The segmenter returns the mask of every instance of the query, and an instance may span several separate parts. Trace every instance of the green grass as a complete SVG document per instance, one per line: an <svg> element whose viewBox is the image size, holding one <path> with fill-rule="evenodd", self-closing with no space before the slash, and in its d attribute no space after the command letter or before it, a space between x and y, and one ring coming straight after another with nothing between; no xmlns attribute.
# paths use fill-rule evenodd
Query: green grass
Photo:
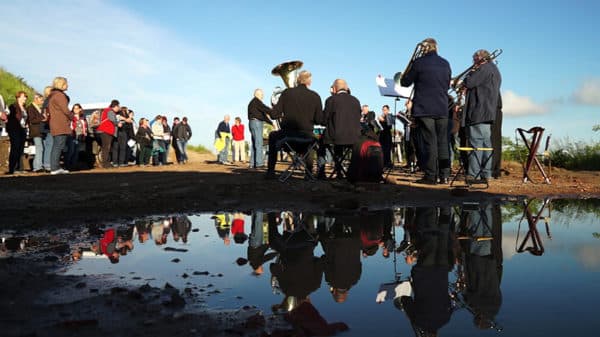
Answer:
<svg viewBox="0 0 600 337"><path fill-rule="evenodd" d="M202 145L187 145L187 150L188 150L202 154L208 154L212 153L211 151L204 146Z"/></svg>
<svg viewBox="0 0 600 337"><path fill-rule="evenodd" d="M28 94L28 99L27 104L32 101L35 91L32 87L28 85L24 79L11 73L0 67L0 93L1 94L7 107L16 101L15 94L19 91L24 91Z"/></svg>

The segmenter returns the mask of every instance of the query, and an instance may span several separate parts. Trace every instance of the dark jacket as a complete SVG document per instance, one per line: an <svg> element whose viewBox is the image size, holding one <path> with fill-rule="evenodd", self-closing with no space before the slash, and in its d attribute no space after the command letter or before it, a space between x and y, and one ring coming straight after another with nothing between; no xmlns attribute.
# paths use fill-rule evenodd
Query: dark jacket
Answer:
<svg viewBox="0 0 600 337"><path fill-rule="evenodd" d="M276 106L273 109L272 118L282 118L281 127L285 132L296 132L304 134L308 136L313 136L314 123L319 123L322 119L322 105L320 96L315 92L307 88L306 85L300 84L296 87L287 89L283 91Z"/></svg>
<svg viewBox="0 0 600 337"><path fill-rule="evenodd" d="M410 70L402 77L401 86L409 86L414 84L414 92L412 114L415 117L438 117L447 118L448 114L448 103L447 94L451 77L451 69L449 63L435 52L431 52L415 60Z"/></svg>
<svg viewBox="0 0 600 337"><path fill-rule="evenodd" d="M490 123L494 121L499 104L498 102L500 93L501 76L496 65L491 62L487 62L479 67L480 68L467 76L464 81L464 85L468 89L466 97L465 106L464 125L468 126L481 123Z"/></svg>
<svg viewBox="0 0 600 337"><path fill-rule="evenodd" d="M173 128L173 138L177 140L178 139L185 140L183 141L188 141L192 136L192 132L191 128L187 122L186 123L180 122Z"/></svg>
<svg viewBox="0 0 600 337"><path fill-rule="evenodd" d="M28 121L29 125L29 135L31 138L38 137L42 137L41 128L43 120L43 116L41 112L41 106L39 111L32 103L27 108Z"/></svg>
<svg viewBox="0 0 600 337"><path fill-rule="evenodd" d="M218 137L220 132L231 133L231 131L230 127L228 123L225 123L225 121L221 121L218 125L216 132Z"/></svg>
<svg viewBox="0 0 600 337"><path fill-rule="evenodd" d="M329 97L325 102L325 107L323 113L323 122L326 126L325 132L323 140L326 144L349 145L356 143L360 135L361 127L360 123L361 111L360 101L345 91L341 91L334 95Z"/></svg>
<svg viewBox="0 0 600 337"><path fill-rule="evenodd" d="M270 122L270 121L267 115L271 115L272 109L266 106L262 101L255 97L248 103L248 120L255 119L265 122Z"/></svg>
<svg viewBox="0 0 600 337"><path fill-rule="evenodd" d="M26 112L27 111L22 111L18 104L15 102L9 106L9 110L10 114L7 117L6 126L7 132L11 133L12 132L16 132L20 131L24 129L21 124L21 120Z"/></svg>
<svg viewBox="0 0 600 337"><path fill-rule="evenodd" d="M148 128L143 127L139 127L136 136L136 140L138 144L143 147L150 148L152 147L152 133L150 129Z"/></svg>

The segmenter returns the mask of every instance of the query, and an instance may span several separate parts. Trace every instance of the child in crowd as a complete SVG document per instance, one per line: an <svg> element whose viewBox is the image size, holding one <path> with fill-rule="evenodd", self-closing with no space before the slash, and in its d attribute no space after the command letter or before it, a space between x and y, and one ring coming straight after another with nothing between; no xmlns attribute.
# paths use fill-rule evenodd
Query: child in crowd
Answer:
<svg viewBox="0 0 600 337"><path fill-rule="evenodd" d="M234 126L232 127L233 145L233 162L238 161L242 163L246 161L246 153L244 135L244 126L241 122L241 118L236 116Z"/></svg>
<svg viewBox="0 0 600 337"><path fill-rule="evenodd" d="M142 118L139 123L139 127L138 131L136 135L136 140L140 147L139 162L139 166L145 166L149 165L149 161L152 153L152 132L150 128L148 119Z"/></svg>

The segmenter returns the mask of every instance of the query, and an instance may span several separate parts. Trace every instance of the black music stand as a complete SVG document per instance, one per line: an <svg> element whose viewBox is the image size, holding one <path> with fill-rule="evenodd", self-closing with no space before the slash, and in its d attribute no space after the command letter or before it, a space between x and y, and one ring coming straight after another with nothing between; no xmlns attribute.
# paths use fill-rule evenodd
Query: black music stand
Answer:
<svg viewBox="0 0 600 337"><path fill-rule="evenodd" d="M376 82L381 96L394 98L394 111L392 115L393 116L392 133L392 145L393 147L396 131L395 124L398 117L397 107L397 103L401 98L408 99L412 98L413 91L413 87L403 87L395 83L396 82L392 79L385 78L379 74L376 79ZM387 179L394 167L392 159L392 167L387 169L384 175L384 181L387 181Z"/></svg>

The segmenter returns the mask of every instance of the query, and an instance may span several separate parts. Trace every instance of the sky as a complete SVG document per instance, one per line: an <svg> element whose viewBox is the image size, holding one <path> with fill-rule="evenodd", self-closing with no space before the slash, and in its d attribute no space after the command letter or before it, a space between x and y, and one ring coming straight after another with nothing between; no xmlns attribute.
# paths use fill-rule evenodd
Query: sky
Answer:
<svg viewBox="0 0 600 337"><path fill-rule="evenodd" d="M599 23L600 3L596 1L506 1L496 2L468 1L328 1L188 1L30 0L16 1L0 0L0 31L4 37L0 46L0 66L21 77L40 92L56 75L68 78L71 103L109 103L114 97L136 112L136 118L165 115L170 118L187 116L193 131L191 143L212 147L214 131L224 115L240 116L247 126L247 106L255 88L263 88L267 104L274 88L283 85L281 78L271 75L271 68L285 61L300 60L313 75L312 88L325 100L329 94L329 87L336 78L346 79L354 96L380 115L382 105L387 104L394 108L394 99L380 96L374 79L379 75L389 78L404 70L418 42L430 36L438 41L440 55L449 61L454 76L470 66L472 54L479 49L504 50L497 60L503 79L501 88L504 106L503 135L515 139L515 128L544 127L558 146L561 141L600 141L600 132L592 132L592 126L600 123L600 64ZM404 109L402 99L396 106L397 111Z"/></svg>

